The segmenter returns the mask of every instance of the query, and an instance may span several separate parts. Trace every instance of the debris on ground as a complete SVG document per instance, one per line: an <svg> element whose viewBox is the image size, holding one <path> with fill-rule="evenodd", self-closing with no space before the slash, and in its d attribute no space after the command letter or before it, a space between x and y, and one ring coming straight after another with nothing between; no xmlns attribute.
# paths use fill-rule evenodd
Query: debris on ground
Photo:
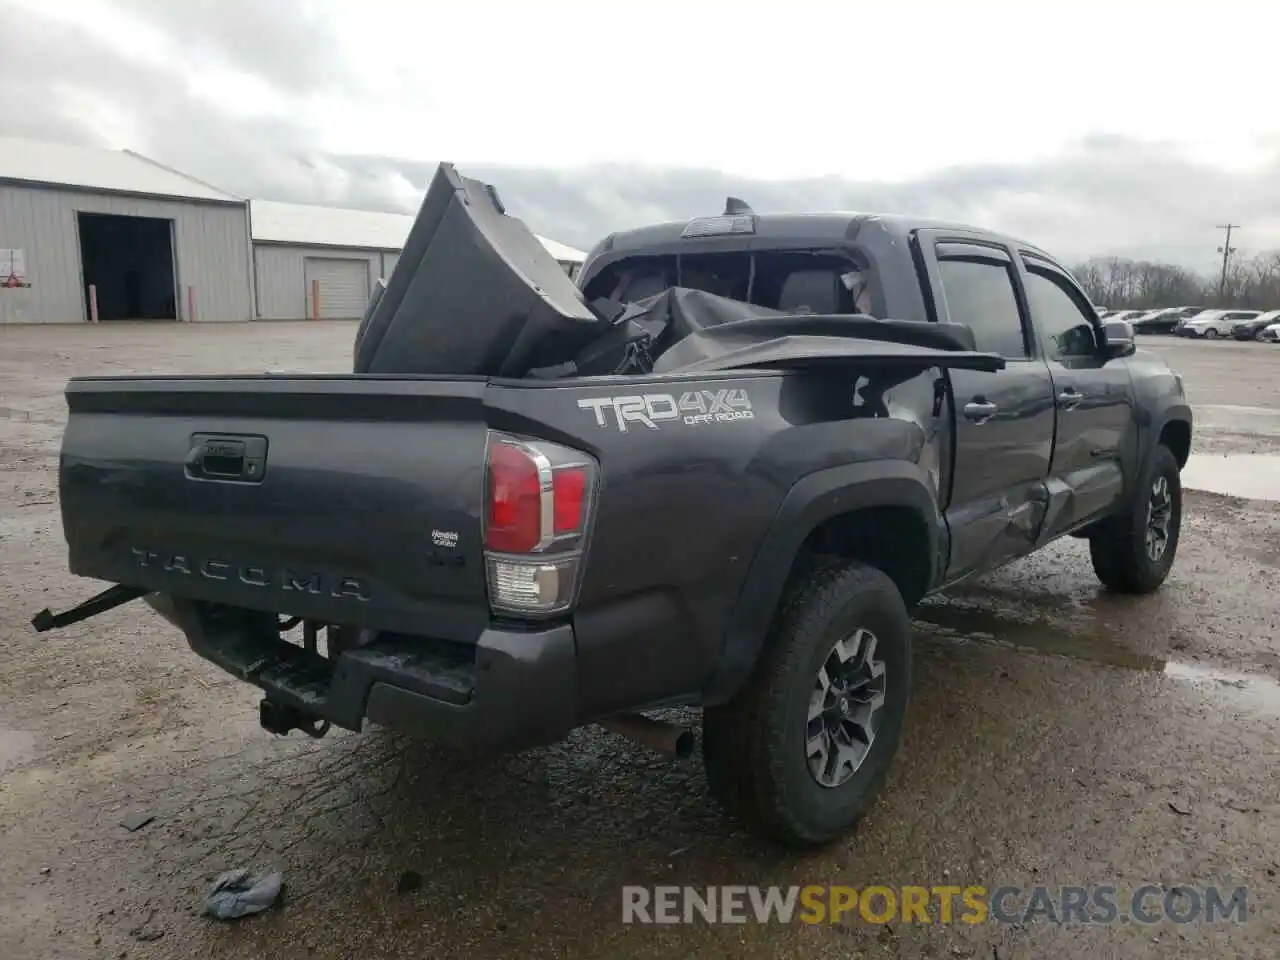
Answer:
<svg viewBox="0 0 1280 960"><path fill-rule="evenodd" d="M1175 801L1169 801L1168 806L1175 814L1182 816L1190 816L1192 812L1189 805Z"/></svg>
<svg viewBox="0 0 1280 960"><path fill-rule="evenodd" d="M149 928L149 924L159 910L154 907L142 922L128 931L129 936L137 942L152 942L161 939L164 935L164 931Z"/></svg>
<svg viewBox="0 0 1280 960"><path fill-rule="evenodd" d="M252 876L248 869L241 868L225 872L218 876L206 899L205 912L219 919L233 919L265 911L275 904L283 888L283 874L278 870Z"/></svg>
<svg viewBox="0 0 1280 960"><path fill-rule="evenodd" d="M409 870L403 872L400 876L397 883L397 893L404 894L418 890L422 885L423 879L421 875L415 871Z"/></svg>
<svg viewBox="0 0 1280 960"><path fill-rule="evenodd" d="M132 810L120 821L120 825L130 832L135 832L150 823L154 820L154 814L144 810Z"/></svg>

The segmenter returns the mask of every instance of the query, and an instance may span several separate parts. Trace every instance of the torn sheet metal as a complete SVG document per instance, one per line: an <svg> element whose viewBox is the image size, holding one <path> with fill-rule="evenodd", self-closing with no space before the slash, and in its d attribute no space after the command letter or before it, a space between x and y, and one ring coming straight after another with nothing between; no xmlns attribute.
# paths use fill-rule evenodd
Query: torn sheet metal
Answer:
<svg viewBox="0 0 1280 960"><path fill-rule="evenodd" d="M492 186L460 176L450 164L441 164L411 229L396 270L384 288L377 289L356 336L353 361L356 373L556 379L569 377L725 370L743 367L787 367L863 361L916 370L936 365L993 371L1004 366L1000 357L977 353L969 328L950 324L880 320L864 315L817 315L779 311L690 288L674 287L635 302L598 301L590 303L523 222L507 215Z"/></svg>
<svg viewBox="0 0 1280 960"><path fill-rule="evenodd" d="M354 346L354 373L521 377L529 368L563 363L609 328L609 323L590 309L568 275L520 220L506 215L493 188L459 175L450 164L440 164L408 236L397 267L361 323Z"/></svg>
<svg viewBox="0 0 1280 960"><path fill-rule="evenodd" d="M937 365L984 370L1000 369L1005 365L1001 357L976 353L972 331L961 325L904 321L885 321L861 315L838 316L774 315L704 327L689 333L656 360L653 373L719 370L745 366L801 366L807 357L816 363L876 358L877 362L898 363L911 362L919 369L921 359L947 360Z"/></svg>

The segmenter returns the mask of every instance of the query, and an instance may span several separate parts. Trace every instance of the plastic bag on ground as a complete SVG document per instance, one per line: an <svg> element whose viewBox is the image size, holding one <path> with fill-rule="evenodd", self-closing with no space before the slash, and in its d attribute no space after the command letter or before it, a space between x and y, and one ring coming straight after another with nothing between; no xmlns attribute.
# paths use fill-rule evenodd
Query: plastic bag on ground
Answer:
<svg viewBox="0 0 1280 960"><path fill-rule="evenodd" d="M278 870L252 876L248 870L243 868L225 872L217 878L206 899L206 913L219 919L233 919L265 911L275 904L283 888L283 874Z"/></svg>

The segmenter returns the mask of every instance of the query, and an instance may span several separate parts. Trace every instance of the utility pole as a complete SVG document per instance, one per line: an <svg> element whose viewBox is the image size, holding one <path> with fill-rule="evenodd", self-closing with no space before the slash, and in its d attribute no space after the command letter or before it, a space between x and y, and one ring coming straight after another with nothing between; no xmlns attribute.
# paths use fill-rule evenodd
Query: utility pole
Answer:
<svg viewBox="0 0 1280 960"><path fill-rule="evenodd" d="M1215 227L1226 232L1225 243L1217 249L1223 255L1219 289L1219 306L1224 305L1225 293L1225 287L1229 258L1236 251L1231 245L1231 236L1233 229L1239 229L1240 225L1228 223Z"/></svg>

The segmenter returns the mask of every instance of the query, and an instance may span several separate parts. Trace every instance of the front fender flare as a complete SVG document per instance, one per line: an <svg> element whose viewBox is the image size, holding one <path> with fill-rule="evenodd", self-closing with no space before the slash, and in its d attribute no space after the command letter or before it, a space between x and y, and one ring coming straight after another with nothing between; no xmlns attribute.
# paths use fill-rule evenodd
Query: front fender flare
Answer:
<svg viewBox="0 0 1280 960"><path fill-rule="evenodd" d="M702 693L704 705L720 704L731 698L746 681L759 656L794 563L807 537L824 522L842 514L874 507L908 507L922 517L930 544L930 586L939 582L946 567L949 539L928 474L919 464L896 460L849 464L825 469L809 474L793 485L785 496L753 560L731 612L717 668Z"/></svg>
<svg viewBox="0 0 1280 960"><path fill-rule="evenodd" d="M1183 401L1166 406L1152 417L1149 432L1141 453L1137 477L1144 477L1149 464L1166 426L1174 422L1186 423L1190 431L1192 444L1194 446L1194 421L1191 406ZM1135 495L1139 494L1135 484Z"/></svg>

